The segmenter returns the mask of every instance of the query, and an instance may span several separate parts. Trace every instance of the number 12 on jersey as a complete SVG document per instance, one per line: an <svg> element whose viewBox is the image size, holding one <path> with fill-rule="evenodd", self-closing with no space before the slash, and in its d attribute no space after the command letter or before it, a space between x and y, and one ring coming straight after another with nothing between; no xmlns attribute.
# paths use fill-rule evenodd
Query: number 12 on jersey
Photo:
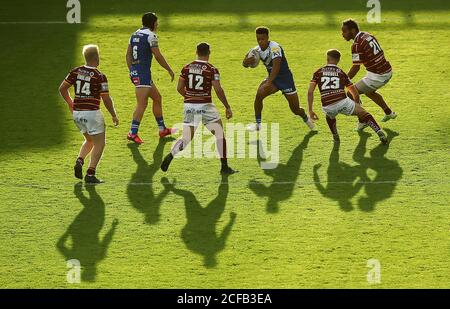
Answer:
<svg viewBox="0 0 450 309"><path fill-rule="evenodd" d="M204 80L202 75L190 74L188 75L189 83L189 88L192 89L199 90L203 90L203 84ZM195 82L195 88L194 85L194 80Z"/></svg>

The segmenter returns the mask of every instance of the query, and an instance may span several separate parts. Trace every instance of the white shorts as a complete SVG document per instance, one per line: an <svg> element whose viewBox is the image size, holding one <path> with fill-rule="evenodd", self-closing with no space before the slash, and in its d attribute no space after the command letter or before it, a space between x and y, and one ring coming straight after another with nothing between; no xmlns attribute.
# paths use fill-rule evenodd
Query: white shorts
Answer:
<svg viewBox="0 0 450 309"><path fill-rule="evenodd" d="M322 108L325 114L330 118L334 119L338 114L351 115L353 114L355 108L355 104L356 104L354 101L347 97L347 98L341 100L337 102L330 105L324 106Z"/></svg>
<svg viewBox="0 0 450 309"><path fill-rule="evenodd" d="M358 89L360 93L364 93L371 92L375 91L386 85L390 80L391 79L393 74L391 70L390 72L383 74L376 74L371 72L367 72L367 75L361 80L355 84L356 88Z"/></svg>
<svg viewBox="0 0 450 309"><path fill-rule="evenodd" d="M198 126L201 121L205 125L209 123L214 122L220 120L220 116L217 109L213 103L184 103L184 124L192 126Z"/></svg>
<svg viewBox="0 0 450 309"><path fill-rule="evenodd" d="M73 111L73 119L76 125L82 134L86 133L89 135L96 135L105 132L105 124L103 115L100 110L95 110L91 111Z"/></svg>

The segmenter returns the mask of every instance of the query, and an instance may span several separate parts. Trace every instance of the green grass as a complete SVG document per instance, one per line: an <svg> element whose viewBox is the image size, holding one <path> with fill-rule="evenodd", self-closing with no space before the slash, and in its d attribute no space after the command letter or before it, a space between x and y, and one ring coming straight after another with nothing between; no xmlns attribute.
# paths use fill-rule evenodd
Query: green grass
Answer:
<svg viewBox="0 0 450 309"><path fill-rule="evenodd" d="M265 6L255 1L225 3L218 1L195 1L190 5L159 1L149 8L147 2L137 1L130 5L116 1L92 1L83 5L83 25L32 24L0 24L1 31L12 38L0 51L0 64L7 70L1 75L0 170L0 217L0 287L17 288L57 287L62 288L130 287L147 288L271 288L324 287L355 288L450 287L449 206L449 116L448 70L450 33L449 4L443 1L399 1L383 4L382 24L365 24L365 1L315 3L311 1L290 5L287 1ZM352 131L356 121L342 116L338 120L342 143L339 153L333 152L331 138L323 116L319 122L320 133L312 136L290 112L283 96L277 94L265 100L263 121L280 123L280 165L273 171L260 170L257 159L231 159L230 164L241 171L222 184L218 174L219 164L215 159L176 159L168 174L163 174L158 168L162 155L170 150L171 141L158 144L155 122L149 109L140 131L146 143L139 148L127 146L125 138L134 105L134 90L128 79L124 56L129 36L139 25L140 14L148 9L160 12L160 48L176 72L193 58L196 43L206 39L212 46L211 62L220 69L224 86L234 111L233 121L246 124L253 120L253 99L257 86L265 76L265 69L245 70L239 65L243 56L255 43L253 29L261 23L272 28L272 38L284 47L295 78L301 101L305 105L308 82L312 74L324 61L324 52L331 47L340 49L344 56L340 65L347 70L350 65L350 44L340 36L339 21L350 16L362 21L362 28L376 35L394 68L394 78L381 92L400 116L384 127L394 138L389 148L381 147L373 134L360 137ZM88 43L99 44L101 52L101 69L108 77L121 123L116 130L106 116L108 144L98 172L108 182L98 187L83 187L72 177L72 165L82 140L63 101L57 96L57 87L70 68L82 64L81 47ZM19 10L13 2L4 5L2 21L65 20L65 7L55 0L39 4L29 1ZM162 94L166 123L179 123L182 119L182 102L167 74L155 63L153 76ZM79 258L83 267L82 284L72 285L66 282L66 259ZM371 257L381 261L381 285L368 285L366 263ZM364 97L365 107L380 120L382 112Z"/></svg>

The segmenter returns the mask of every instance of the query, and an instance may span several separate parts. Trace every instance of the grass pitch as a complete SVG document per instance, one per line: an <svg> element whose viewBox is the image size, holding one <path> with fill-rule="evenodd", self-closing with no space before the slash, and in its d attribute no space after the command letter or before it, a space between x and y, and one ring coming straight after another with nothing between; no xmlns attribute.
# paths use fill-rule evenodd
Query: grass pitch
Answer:
<svg viewBox="0 0 450 309"><path fill-rule="evenodd" d="M450 287L449 208L449 101L447 64L450 59L450 5L444 1L400 1L382 3L382 24L367 24L365 18L368 10L365 1L303 1L293 4L288 1L265 3L258 1L152 1L150 8L147 1L92 1L82 3L82 25L47 23L65 20L66 8L61 1L26 1L20 9L11 1L2 5L0 30L8 39L0 52L0 64L6 70L0 77L0 159L0 215L0 286L11 288L94 288L127 287L150 288L357 288ZM380 146L376 137L371 133L360 136L352 131L356 120L342 116L337 119L342 141L339 152L333 151L332 139L323 116L319 122L319 135L308 134L305 126L291 114L284 98L279 93L265 100L263 121L280 124L280 165L274 170L261 170L256 159L230 159L230 165L240 171L223 183L218 173L218 159L176 159L166 175L158 169L163 155L170 150L171 141L158 142L156 124L149 109L139 130L146 143L139 147L129 146L125 140L134 107L134 90L128 78L125 62L125 52L130 34L138 28L141 14L150 10L158 12L160 47L175 72L195 57L195 43L206 40L212 45L211 62L221 70L222 83L234 112L233 121L246 124L253 121L253 99L257 86L266 74L264 69L247 70L241 67L242 56L256 44L253 31L257 25L271 27L271 38L284 46L302 103L306 107L306 91L312 73L324 63L324 51L337 47L344 54L340 66L346 69L350 67L350 43L342 40L339 21L352 16L361 22L361 28L376 35L394 69L394 78L381 92L400 117L382 125L393 139L389 148ZM108 145L98 171L107 183L96 187L79 184L72 176L72 166L82 140L62 99L58 97L57 86L72 67L82 64L81 47L88 43L99 44L101 54L101 69L108 77L122 126L115 129L106 113ZM166 73L155 62L153 77L162 94L166 124L179 123L182 119L182 101ZM69 284L66 279L68 259L81 260L81 284ZM370 285L367 280L368 259L377 259L381 264L381 284ZM364 106L379 120L383 111L363 96ZM316 93L316 112L321 111Z"/></svg>

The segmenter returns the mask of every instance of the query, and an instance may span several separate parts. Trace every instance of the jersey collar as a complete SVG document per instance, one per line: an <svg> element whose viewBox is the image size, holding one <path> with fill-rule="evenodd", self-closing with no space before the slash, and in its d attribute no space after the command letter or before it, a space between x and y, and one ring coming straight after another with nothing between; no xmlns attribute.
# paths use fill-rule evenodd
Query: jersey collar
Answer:
<svg viewBox="0 0 450 309"><path fill-rule="evenodd" d="M97 67L87 66L89 65L84 65L85 68L93 69L97 69Z"/></svg>
<svg viewBox="0 0 450 309"><path fill-rule="evenodd" d="M195 62L208 63L208 61L200 60L198 59L194 61L197 61Z"/></svg>
<svg viewBox="0 0 450 309"><path fill-rule="evenodd" d="M362 33L360 30L355 37L354 40L356 40L361 33L362 35Z"/></svg>

